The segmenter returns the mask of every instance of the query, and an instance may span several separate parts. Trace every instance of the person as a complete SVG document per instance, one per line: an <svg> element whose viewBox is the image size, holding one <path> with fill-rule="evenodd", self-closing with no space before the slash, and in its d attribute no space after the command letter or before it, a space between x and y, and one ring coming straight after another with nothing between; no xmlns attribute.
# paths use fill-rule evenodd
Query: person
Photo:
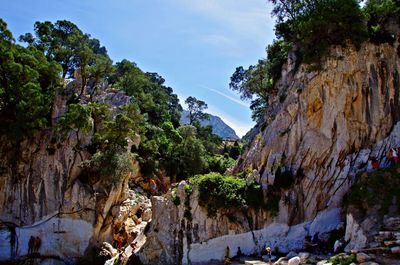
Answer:
<svg viewBox="0 0 400 265"><path fill-rule="evenodd" d="M39 250L41 246L41 242L42 243L40 238L38 237L40 236L36 236L35 240L34 241L34 251L35 253L39 253Z"/></svg>
<svg viewBox="0 0 400 265"><path fill-rule="evenodd" d="M395 148L391 148L393 149L393 156L394 164L398 164L399 160L398 159L398 153L396 149Z"/></svg>
<svg viewBox="0 0 400 265"><path fill-rule="evenodd" d="M379 166L379 161L374 157L372 157L371 162L373 171L374 170L375 170L379 169L380 165Z"/></svg>
<svg viewBox="0 0 400 265"><path fill-rule="evenodd" d="M228 245L225 250L224 260L224 264L231 264L230 257L230 249Z"/></svg>
<svg viewBox="0 0 400 265"><path fill-rule="evenodd" d="M273 264L272 263L272 251L270 247L269 246L266 248L268 259L269 265Z"/></svg>
<svg viewBox="0 0 400 265"><path fill-rule="evenodd" d="M32 254L34 250L35 243L35 239L34 236L31 236L28 243L28 255Z"/></svg>
<svg viewBox="0 0 400 265"><path fill-rule="evenodd" d="M236 257L239 261L240 259L242 254L240 246L237 248L237 252Z"/></svg>
<svg viewBox="0 0 400 265"><path fill-rule="evenodd" d="M150 188L150 192L152 196L153 194L153 196L157 194L157 185L154 179L150 178L149 180Z"/></svg>
<svg viewBox="0 0 400 265"><path fill-rule="evenodd" d="M391 162L392 166L398 163L398 154L395 148L391 148L389 152L389 159Z"/></svg>

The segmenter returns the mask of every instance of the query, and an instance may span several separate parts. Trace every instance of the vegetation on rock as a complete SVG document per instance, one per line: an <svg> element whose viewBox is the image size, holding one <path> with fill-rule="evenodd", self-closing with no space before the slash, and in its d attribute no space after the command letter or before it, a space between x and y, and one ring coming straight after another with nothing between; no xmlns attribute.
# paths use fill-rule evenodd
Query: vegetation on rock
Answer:
<svg viewBox="0 0 400 265"><path fill-rule="evenodd" d="M224 172L233 165L228 149L221 155L223 143L221 138L212 134L212 127L201 127L199 122L209 116L203 112L207 107L207 103L190 96L186 101L189 106L190 118L190 125L179 125L182 108L176 95L171 87L166 86L164 78L156 73L143 72L135 63L125 59L113 64L107 53L106 48L101 45L100 41L83 32L72 22L61 20L54 23L47 21L34 23L34 33L27 33L19 38L27 47L17 45L5 22L0 19L0 117L3 122L0 133L8 135L10 139L20 140L31 137L37 131L47 128L55 133L54 139L60 141L74 131L78 140L77 150L84 150L92 154L83 164L84 172L81 180L91 184L101 179L112 184L119 180L119 175L129 173L133 168L133 158L139 162L142 175L146 178L164 175L170 176L174 181L213 171ZM98 98L104 93L120 93L129 99L117 108ZM51 120L51 107L57 95L66 99L66 108L61 117L53 117L57 121ZM83 145L83 139L90 139L90 143ZM238 157L237 151L232 151L232 157Z"/></svg>
<svg viewBox="0 0 400 265"><path fill-rule="evenodd" d="M362 42L369 40L375 43L387 42L392 44L395 40L395 35L393 31L393 27L399 28L400 22L400 2L391 0L368 0L362 8L358 0L320 0L316 1L294 0L287 1L275 0L269 0L273 5L272 15L277 19L275 30L277 40L266 48L268 58L259 60L257 64L246 69L241 66L237 67L231 78L230 88L240 93L243 99L251 99L252 118L258 122L264 122L263 117L271 95L279 95L276 84L280 77L282 68L287 61L289 50L295 55L297 66L302 62L308 64L310 69L320 69L320 64L325 57L329 56L330 48L335 45L345 46L352 45L358 48ZM285 97L280 97L281 102Z"/></svg>
<svg viewBox="0 0 400 265"><path fill-rule="evenodd" d="M362 212L366 213L368 209L376 207L385 215L388 211L389 207L393 204L395 199L398 204L398 198L400 198L400 181L399 177L400 171L400 166L394 166L396 167L385 168L372 172L366 172L358 175L356 182L349 193L345 196L345 205L350 206L354 206Z"/></svg>
<svg viewBox="0 0 400 265"><path fill-rule="evenodd" d="M246 181L242 178L227 175L223 175L216 173L211 173L204 175L197 175L189 179L189 182L193 185L197 186L199 191L199 204L207 209L209 216L215 216L218 210L225 209L237 209L243 211L250 207L258 208L264 206L263 193L260 185L254 182L253 182L246 186Z"/></svg>

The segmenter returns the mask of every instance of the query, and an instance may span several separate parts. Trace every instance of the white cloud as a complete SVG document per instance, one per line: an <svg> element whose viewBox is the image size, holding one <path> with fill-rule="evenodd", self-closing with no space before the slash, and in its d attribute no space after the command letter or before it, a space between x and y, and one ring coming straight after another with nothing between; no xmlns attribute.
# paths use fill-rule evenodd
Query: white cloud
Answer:
<svg viewBox="0 0 400 265"><path fill-rule="evenodd" d="M247 108L250 106L241 100L235 98L220 91L203 85L199 85L199 87L201 87L218 94L238 104Z"/></svg>

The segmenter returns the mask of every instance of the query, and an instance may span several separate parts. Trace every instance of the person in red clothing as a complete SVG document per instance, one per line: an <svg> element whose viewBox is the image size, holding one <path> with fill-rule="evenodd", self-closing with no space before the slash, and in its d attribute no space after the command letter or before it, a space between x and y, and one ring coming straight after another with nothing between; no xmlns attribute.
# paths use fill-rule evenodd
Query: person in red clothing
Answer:
<svg viewBox="0 0 400 265"><path fill-rule="evenodd" d="M379 169L380 165L379 166L379 161L374 157L372 157L371 161L372 165L372 169L374 170Z"/></svg>
<svg viewBox="0 0 400 265"><path fill-rule="evenodd" d="M392 166L398 163L399 162L397 149L395 148L391 148L389 152L389 159L391 162Z"/></svg>

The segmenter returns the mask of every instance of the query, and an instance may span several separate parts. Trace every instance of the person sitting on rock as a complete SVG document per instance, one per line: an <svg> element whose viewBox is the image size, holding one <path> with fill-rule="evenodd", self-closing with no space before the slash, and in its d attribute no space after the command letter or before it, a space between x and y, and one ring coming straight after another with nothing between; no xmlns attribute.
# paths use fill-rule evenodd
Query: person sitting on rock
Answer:
<svg viewBox="0 0 400 265"><path fill-rule="evenodd" d="M230 255L230 249L228 245L225 250L224 257L224 264L231 264Z"/></svg>
<svg viewBox="0 0 400 265"><path fill-rule="evenodd" d="M237 248L237 252L236 257L239 261L242 255L241 249L240 246Z"/></svg>

